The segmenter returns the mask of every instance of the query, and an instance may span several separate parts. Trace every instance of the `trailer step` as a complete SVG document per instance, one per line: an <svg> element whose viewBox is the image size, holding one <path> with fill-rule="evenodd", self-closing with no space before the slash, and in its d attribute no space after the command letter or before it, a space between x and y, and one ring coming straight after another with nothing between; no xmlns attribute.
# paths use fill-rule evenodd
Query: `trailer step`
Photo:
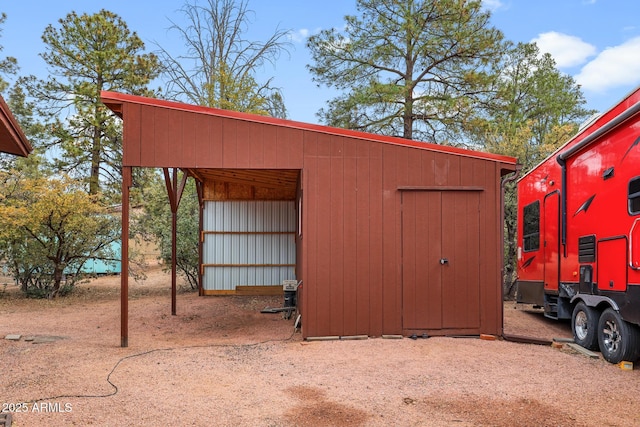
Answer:
<svg viewBox="0 0 640 427"><path fill-rule="evenodd" d="M551 295L545 295L544 310L545 317L547 317L556 320L558 319L558 297Z"/></svg>

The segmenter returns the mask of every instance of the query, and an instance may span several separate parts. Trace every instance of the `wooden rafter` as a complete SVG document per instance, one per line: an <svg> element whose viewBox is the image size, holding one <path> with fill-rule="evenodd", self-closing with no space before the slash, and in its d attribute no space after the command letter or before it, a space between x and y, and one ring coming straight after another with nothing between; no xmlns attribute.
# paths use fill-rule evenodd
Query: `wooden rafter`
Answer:
<svg viewBox="0 0 640 427"><path fill-rule="evenodd" d="M284 188L296 188L299 171L295 170L255 170L227 169L199 169L198 174L206 182L219 182L232 183L252 186L257 187L277 189Z"/></svg>

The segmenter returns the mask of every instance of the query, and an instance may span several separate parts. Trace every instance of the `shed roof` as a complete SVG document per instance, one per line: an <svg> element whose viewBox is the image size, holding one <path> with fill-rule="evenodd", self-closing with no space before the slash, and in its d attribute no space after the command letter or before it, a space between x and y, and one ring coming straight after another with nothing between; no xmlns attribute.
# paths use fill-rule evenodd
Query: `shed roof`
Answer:
<svg viewBox="0 0 640 427"><path fill-rule="evenodd" d="M257 124L261 124L346 137L400 146L411 147L423 150L428 150L499 162L511 165L516 165L517 159L507 156L424 142L414 141L396 137L385 136L358 131L307 123L252 114L206 107L158 99L106 91L101 91L102 102L110 108L113 112L122 117L123 113L123 104L128 103L179 111L196 113L216 117L234 119Z"/></svg>
<svg viewBox="0 0 640 427"><path fill-rule="evenodd" d="M0 96L0 152L26 157L32 150L31 146L16 120L2 96Z"/></svg>

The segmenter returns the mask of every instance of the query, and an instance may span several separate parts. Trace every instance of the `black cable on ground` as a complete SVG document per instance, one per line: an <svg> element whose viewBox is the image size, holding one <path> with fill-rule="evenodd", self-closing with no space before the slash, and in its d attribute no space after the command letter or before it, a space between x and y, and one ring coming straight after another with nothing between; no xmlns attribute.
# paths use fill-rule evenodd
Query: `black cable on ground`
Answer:
<svg viewBox="0 0 640 427"><path fill-rule="evenodd" d="M253 347L272 342L284 342L289 341L295 336L295 330L288 338L278 339L271 339L253 343L245 344L208 344L179 347L173 347L154 349L122 357L115 364L107 376L106 380L113 389L111 393L92 395L87 394L79 395L60 395L32 400L28 403L35 403L43 401L49 401L66 398L103 398L115 396L119 390L118 386L111 381L111 376L116 370L120 364L128 359L135 358L157 352L166 351L170 351L190 349L200 348L233 347L238 348Z"/></svg>

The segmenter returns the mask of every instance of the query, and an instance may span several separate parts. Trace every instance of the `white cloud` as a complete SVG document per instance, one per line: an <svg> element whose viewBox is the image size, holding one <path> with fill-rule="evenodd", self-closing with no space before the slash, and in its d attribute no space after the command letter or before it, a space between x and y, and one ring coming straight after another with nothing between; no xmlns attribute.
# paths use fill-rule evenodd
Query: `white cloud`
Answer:
<svg viewBox="0 0 640 427"><path fill-rule="evenodd" d="M583 89L597 92L601 92L618 86L637 85L640 81L640 57L638 53L640 50L640 37L636 37L618 46L607 48L603 51L593 60L584 66L578 75L575 76L576 82L581 85Z"/></svg>
<svg viewBox="0 0 640 427"><path fill-rule="evenodd" d="M305 28L303 28L291 33L290 32L290 36L292 41L298 43L304 43L309 36L310 32L311 31Z"/></svg>
<svg viewBox="0 0 640 427"><path fill-rule="evenodd" d="M596 47L584 41L577 37L552 31L552 32L543 33L531 41L536 43L542 53L550 53L554 59L558 68L570 67L583 64L588 58L596 53Z"/></svg>
<svg viewBox="0 0 640 427"><path fill-rule="evenodd" d="M482 0L482 7L491 11L495 11L503 6L503 4L501 0Z"/></svg>

